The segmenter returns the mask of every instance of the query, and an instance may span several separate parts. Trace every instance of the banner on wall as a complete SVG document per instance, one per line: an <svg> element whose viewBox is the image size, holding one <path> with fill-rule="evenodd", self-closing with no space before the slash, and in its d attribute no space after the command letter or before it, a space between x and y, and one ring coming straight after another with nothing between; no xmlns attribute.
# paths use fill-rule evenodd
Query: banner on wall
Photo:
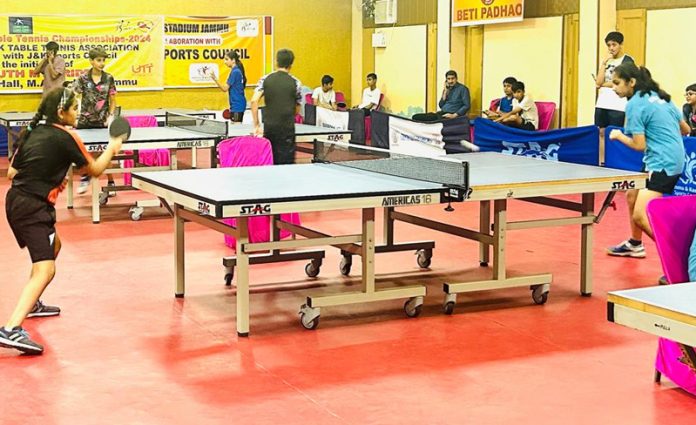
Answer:
<svg viewBox="0 0 696 425"><path fill-rule="evenodd" d="M119 91L162 89L164 72L162 52L163 18L158 16L103 17L93 16L47 16L5 15L0 17L0 93L37 93L42 91L43 76L33 76L32 72L44 55L46 42L53 41L59 44L59 54L65 59L66 67L65 75L67 81L73 80L90 68L88 53L92 48L103 47L109 55L104 69L114 76Z"/></svg>
<svg viewBox="0 0 696 425"><path fill-rule="evenodd" d="M524 4L524 0L452 0L452 25L453 27L521 21L523 20Z"/></svg>
<svg viewBox="0 0 696 425"><path fill-rule="evenodd" d="M267 51L272 51L272 17L226 17L216 18L194 17L165 17L164 26L164 35L165 87L216 87L209 74L214 73L221 81L225 81L231 70L224 63L224 54L232 49L237 51L243 64L247 79L247 85L255 85L268 70L266 62Z"/></svg>

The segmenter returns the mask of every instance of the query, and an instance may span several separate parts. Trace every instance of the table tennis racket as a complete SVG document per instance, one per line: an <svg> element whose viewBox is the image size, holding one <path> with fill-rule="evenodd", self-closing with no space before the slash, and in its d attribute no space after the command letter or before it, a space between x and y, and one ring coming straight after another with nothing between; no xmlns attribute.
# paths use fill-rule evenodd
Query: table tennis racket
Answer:
<svg viewBox="0 0 696 425"><path fill-rule="evenodd" d="M229 109L225 109L222 113L223 118L226 119L230 119L231 115L231 113Z"/></svg>
<svg viewBox="0 0 696 425"><path fill-rule="evenodd" d="M124 117L118 117L114 119L109 128L109 132L111 137L119 137L125 135L124 142L128 140L131 134L131 127L129 123Z"/></svg>

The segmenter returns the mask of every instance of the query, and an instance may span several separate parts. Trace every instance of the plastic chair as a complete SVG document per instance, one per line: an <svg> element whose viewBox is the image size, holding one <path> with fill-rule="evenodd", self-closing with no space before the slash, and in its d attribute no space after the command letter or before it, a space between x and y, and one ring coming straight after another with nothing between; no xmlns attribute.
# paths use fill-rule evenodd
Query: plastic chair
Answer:
<svg viewBox="0 0 696 425"><path fill-rule="evenodd" d="M366 144L370 145L371 139L371 117L366 115L365 120L365 138ZM380 93L380 98L378 104L373 110L381 111L381 107L384 97L384 93Z"/></svg>
<svg viewBox="0 0 696 425"><path fill-rule="evenodd" d="M550 129L553 122L553 118L555 113L556 108L556 104L553 102L547 102L535 101L536 106L538 111L539 120L538 131L545 131Z"/></svg>
<svg viewBox="0 0 696 425"><path fill-rule="evenodd" d="M346 101L344 93L339 91L335 92L336 103L338 106L337 110L341 111L345 111L347 109L346 106ZM341 105L343 105L343 106L339 106Z"/></svg>
<svg viewBox="0 0 696 425"><path fill-rule="evenodd" d="M153 150L139 150L139 163L155 166L156 165L170 165L169 151L166 149L155 149ZM157 127L158 124L155 116L147 115L143 115L141 116L129 116L125 117L131 126L132 127ZM123 168L132 168L135 166L135 162L131 159L123 160ZM124 173L123 179L125 185L131 185L131 173ZM126 151L123 153L132 155L132 151Z"/></svg>
<svg viewBox="0 0 696 425"><path fill-rule="evenodd" d="M218 145L218 153L221 167L237 167L274 165L271 144L267 139L253 136L242 136L224 140ZM265 242L270 240L270 216L260 216L248 218L249 242ZM280 216L280 220L295 224L300 225L299 213L287 213ZM224 234L224 241L226 245L234 249L236 248L236 238ZM236 226L236 218L222 220L228 225ZM293 235L289 231L281 230L280 235L281 239Z"/></svg>
<svg viewBox="0 0 696 425"><path fill-rule="evenodd" d="M308 104L313 105L313 102L312 93L308 93L306 94L305 95L305 103Z"/></svg>
<svg viewBox="0 0 696 425"><path fill-rule="evenodd" d="M651 201L647 206L647 215L654 233L654 237L664 273L670 284L676 284L690 281L688 273L688 260L690 248L696 227L696 195L686 195L660 198ZM696 372L679 360L684 356L683 349L694 349L660 337L655 365L655 381L658 383L662 374L689 393L696 395Z"/></svg>

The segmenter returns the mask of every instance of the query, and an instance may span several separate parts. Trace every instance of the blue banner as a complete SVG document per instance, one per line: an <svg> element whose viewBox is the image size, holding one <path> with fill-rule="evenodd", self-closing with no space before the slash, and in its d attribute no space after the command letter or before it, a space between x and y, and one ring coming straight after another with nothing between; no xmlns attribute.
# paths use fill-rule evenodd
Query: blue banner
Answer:
<svg viewBox="0 0 696 425"><path fill-rule="evenodd" d="M599 129L595 126L587 126L544 131L529 131L513 128L482 118L477 118L474 123L474 143L483 151L491 151L532 157L550 160L589 165L598 165L599 147Z"/></svg>
<svg viewBox="0 0 696 425"><path fill-rule="evenodd" d="M605 167L623 169L633 171L641 171L643 167L643 152L634 150L626 146L621 142L609 140L608 137L612 129L624 130L619 127L606 127L607 140L605 144ZM680 179L676 185L673 194L676 195L691 195L696 194L696 137L683 137L685 152L685 167Z"/></svg>
<svg viewBox="0 0 696 425"><path fill-rule="evenodd" d="M643 152L632 149L617 140L610 140L609 135L613 129L618 129L623 131L623 128L619 127L610 126L605 129L605 166L609 168L613 168L639 172L643 170Z"/></svg>

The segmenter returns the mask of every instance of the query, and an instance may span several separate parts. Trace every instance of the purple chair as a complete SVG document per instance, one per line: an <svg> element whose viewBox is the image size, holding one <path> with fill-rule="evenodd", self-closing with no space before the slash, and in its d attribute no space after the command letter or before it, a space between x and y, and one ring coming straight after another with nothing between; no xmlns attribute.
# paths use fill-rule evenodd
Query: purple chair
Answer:
<svg viewBox="0 0 696 425"><path fill-rule="evenodd" d="M254 136L241 136L221 141L218 146L218 153L221 167L273 166L273 157L271 145L268 139ZM266 242L270 240L270 216L260 216L249 218L248 224L249 242ZM295 224L300 225L299 213L287 213L280 216L280 220ZM224 235L224 241L227 246L236 249L236 239L229 235ZM233 218L223 220L227 225L235 226L237 221ZM289 231L281 230L280 235L281 239L292 235Z"/></svg>
<svg viewBox="0 0 696 425"><path fill-rule="evenodd" d="M169 149L145 149L138 152L139 157L138 162L142 164L153 166L166 166L170 165ZM128 121L131 127L157 127L158 124L155 116L145 115L140 116L129 116L125 117ZM135 164L133 160L128 159L123 161L123 168L131 168L135 166ZM131 185L131 173L124 173L124 185ZM132 154L132 151L126 151L125 154Z"/></svg>
<svg viewBox="0 0 696 425"><path fill-rule="evenodd" d="M650 224L653 230L655 242L665 276L670 284L677 284L690 281L688 271L688 261L690 248L696 227L696 195L687 195L659 198L651 201L647 206L647 213ZM684 357L684 350L693 350L693 347L688 347L671 340L660 338L655 365L655 381L659 382L662 374L689 393L696 395L696 371L680 360Z"/></svg>

